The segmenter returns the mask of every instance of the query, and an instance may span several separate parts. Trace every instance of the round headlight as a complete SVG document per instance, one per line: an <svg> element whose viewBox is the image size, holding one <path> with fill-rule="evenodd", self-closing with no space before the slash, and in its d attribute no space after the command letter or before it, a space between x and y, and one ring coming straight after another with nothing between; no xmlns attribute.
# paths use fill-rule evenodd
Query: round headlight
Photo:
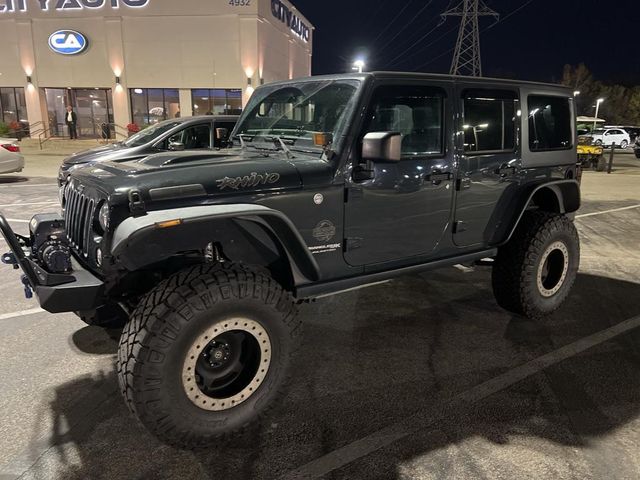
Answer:
<svg viewBox="0 0 640 480"><path fill-rule="evenodd" d="M105 233L108 230L109 224L109 217L110 211L109 204L105 202L101 207L99 211L98 217L98 221L100 226Z"/></svg>

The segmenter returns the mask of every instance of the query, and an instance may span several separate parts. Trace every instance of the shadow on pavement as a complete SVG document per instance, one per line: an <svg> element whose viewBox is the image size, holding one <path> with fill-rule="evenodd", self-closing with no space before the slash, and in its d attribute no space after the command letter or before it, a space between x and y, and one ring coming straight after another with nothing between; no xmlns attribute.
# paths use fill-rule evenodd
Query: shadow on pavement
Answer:
<svg viewBox="0 0 640 480"><path fill-rule="evenodd" d="M25 177L15 176L6 176L0 175L0 185L5 184L23 183L29 181L29 178Z"/></svg>
<svg viewBox="0 0 640 480"><path fill-rule="evenodd" d="M73 334L70 340L71 347L83 353L95 355L113 355L117 354L118 342L123 329L106 329L95 326L86 326Z"/></svg>
<svg viewBox="0 0 640 480"><path fill-rule="evenodd" d="M467 274L452 270L401 279L384 285L327 299L301 309L306 325L305 338L287 400L265 424L207 451L183 452L160 444L137 424L118 396L115 374L80 379L58 387L50 407L56 420L50 448L21 478L257 479L274 478L420 411L424 412L439 403L544 354L640 314L640 285L596 276L580 275L570 299L560 311L539 323L511 316L497 308L488 289L488 271L483 269ZM449 418L329 474L327 478L371 479L490 476L478 463L493 453L485 450L487 442L506 448L511 444L532 442L541 450L571 446L573 454L592 441L620 429L637 417L640 404L640 332L635 331L560 363L479 402L459 408L454 418ZM86 353L113 354L117 339L85 328L74 336L74 343ZM532 467L514 457L499 465L504 478L523 478ZM462 444L482 439L486 442L467 451ZM580 478L597 478L595 466ZM560 458L560 464L573 468L570 462ZM79 399L70 408L69 396Z"/></svg>

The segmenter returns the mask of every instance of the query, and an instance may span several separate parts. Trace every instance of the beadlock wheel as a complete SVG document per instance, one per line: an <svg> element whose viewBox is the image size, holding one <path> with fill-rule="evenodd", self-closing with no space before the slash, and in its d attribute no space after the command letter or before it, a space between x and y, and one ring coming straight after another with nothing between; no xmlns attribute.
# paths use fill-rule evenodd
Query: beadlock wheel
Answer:
<svg viewBox="0 0 640 480"><path fill-rule="evenodd" d="M537 285L541 295L547 298L551 297L557 293L562 287L565 281L569 268L569 254L567 246L562 242L558 241L551 244L545 251L541 258L537 274Z"/></svg>
<svg viewBox="0 0 640 480"><path fill-rule="evenodd" d="M235 407L249 399L264 380L269 370L271 359L271 341L266 331L258 322L245 318L235 318L219 322L206 329L193 343L186 356L182 372L183 387L187 396L192 403L203 410L214 411L224 411Z"/></svg>

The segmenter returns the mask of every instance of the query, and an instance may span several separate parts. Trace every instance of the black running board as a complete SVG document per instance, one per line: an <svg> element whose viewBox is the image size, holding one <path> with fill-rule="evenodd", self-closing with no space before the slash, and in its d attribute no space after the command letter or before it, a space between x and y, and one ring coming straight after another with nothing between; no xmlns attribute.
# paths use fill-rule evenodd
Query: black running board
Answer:
<svg viewBox="0 0 640 480"><path fill-rule="evenodd" d="M464 255L437 260L431 262L395 269L379 272L365 274L354 277L345 278L333 281L312 283L301 285L296 288L296 297L300 299L317 298L375 285L390 279L401 276L408 275L460 264L472 263L485 258L496 257L498 249L491 249Z"/></svg>

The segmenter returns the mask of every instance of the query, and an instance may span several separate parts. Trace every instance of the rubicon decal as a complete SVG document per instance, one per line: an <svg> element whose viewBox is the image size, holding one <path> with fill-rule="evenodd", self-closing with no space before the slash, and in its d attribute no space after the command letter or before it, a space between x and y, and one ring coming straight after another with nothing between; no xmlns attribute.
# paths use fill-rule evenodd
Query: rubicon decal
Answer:
<svg viewBox="0 0 640 480"><path fill-rule="evenodd" d="M242 188L249 188L263 185L276 184L280 179L280 175L277 173L270 173L258 174L254 172L249 175L241 177L229 178L231 177L226 177L216 180L217 185L220 190L223 190L229 188L235 190Z"/></svg>
<svg viewBox="0 0 640 480"><path fill-rule="evenodd" d="M70 30L61 30L53 33L49 38L48 42L51 49L55 52L64 55L76 55L85 51L88 46L88 40L84 35L76 31Z"/></svg>

